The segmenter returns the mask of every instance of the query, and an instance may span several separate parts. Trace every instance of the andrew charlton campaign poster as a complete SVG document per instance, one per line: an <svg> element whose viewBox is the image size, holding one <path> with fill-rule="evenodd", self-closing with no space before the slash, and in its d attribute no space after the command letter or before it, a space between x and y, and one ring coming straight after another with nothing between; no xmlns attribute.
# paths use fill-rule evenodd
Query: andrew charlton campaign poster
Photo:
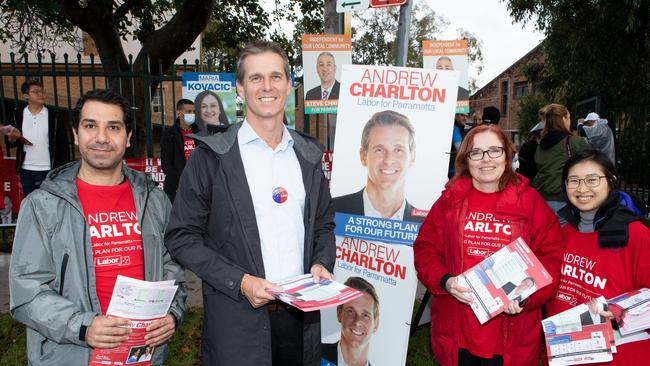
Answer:
<svg viewBox="0 0 650 366"><path fill-rule="evenodd" d="M417 282L413 261L412 244L428 211L441 192L446 180L459 77L455 71L373 66L343 65L335 150L333 154L331 188L336 214L336 254L335 279L361 290L365 295L338 308L324 311L322 327L324 365L340 363L339 355L351 354L350 349L356 347L356 354L367 355L367 359L373 366L404 365L406 358L410 323Z"/></svg>

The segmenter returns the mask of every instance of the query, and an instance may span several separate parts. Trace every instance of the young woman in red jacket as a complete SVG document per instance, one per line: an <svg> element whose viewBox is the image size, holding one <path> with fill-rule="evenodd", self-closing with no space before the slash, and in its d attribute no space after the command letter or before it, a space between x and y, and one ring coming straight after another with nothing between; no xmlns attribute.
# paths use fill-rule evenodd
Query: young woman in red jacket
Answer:
<svg viewBox="0 0 650 366"><path fill-rule="evenodd" d="M627 194L616 189L618 178L613 164L605 154L595 149L578 153L568 160L562 174L564 185L563 191L568 199L568 205L559 212L568 222L563 228L567 244L560 279L560 287L556 296L547 306L548 316L554 315L596 297L603 296L608 299L629 291L650 286L650 229L644 225L643 218L644 214ZM646 331L617 340L618 347L612 362L602 363L608 365L644 365L650 360L650 336Z"/></svg>
<svg viewBox="0 0 650 366"><path fill-rule="evenodd" d="M463 141L456 159L456 174L447 184L439 199L435 202L414 243L415 266L420 280L432 295L431 314L431 343L435 358L443 366L470 365L537 365L541 347L541 306L553 297L557 288L561 261L565 246L557 217L537 192L529 186L528 180L512 170L513 146L501 129L494 125L481 125L471 130ZM524 239L554 280L553 284L543 288L522 302L512 300L504 313L481 325L468 304L472 300L468 289L460 286L455 277L520 236Z"/></svg>

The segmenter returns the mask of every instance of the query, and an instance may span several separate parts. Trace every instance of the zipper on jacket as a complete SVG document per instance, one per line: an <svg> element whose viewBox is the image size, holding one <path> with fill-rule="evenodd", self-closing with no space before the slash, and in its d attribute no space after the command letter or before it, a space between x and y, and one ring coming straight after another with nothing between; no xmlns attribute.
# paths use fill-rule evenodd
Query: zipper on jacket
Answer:
<svg viewBox="0 0 650 366"><path fill-rule="evenodd" d="M147 273L145 250L145 245L143 225L144 218L146 213L146 209L151 189L157 189L154 187L149 187L146 180L145 181L146 193L142 209L142 214L139 222L141 234L142 248L143 262L142 260L143 272L143 276L144 280L152 280L147 278ZM133 187L130 188L133 190ZM164 242L164 236L163 239ZM137 206L136 209L137 211Z"/></svg>
<svg viewBox="0 0 650 366"><path fill-rule="evenodd" d="M87 223L85 217L83 217L85 225L84 226L84 231L83 235L84 239L84 243L83 247L84 253L84 258L86 277L87 294L91 311L95 312L94 311L94 308L93 303L90 292L89 268L88 266L87 257L87 246L85 242L87 231L88 224ZM92 242L91 240L91 244L92 246Z"/></svg>
<svg viewBox="0 0 650 366"><path fill-rule="evenodd" d="M64 286L64 283L67 266L69 258L69 254L65 253L63 257L62 264L61 263L60 278L61 278L60 282L59 291L59 295L62 295Z"/></svg>

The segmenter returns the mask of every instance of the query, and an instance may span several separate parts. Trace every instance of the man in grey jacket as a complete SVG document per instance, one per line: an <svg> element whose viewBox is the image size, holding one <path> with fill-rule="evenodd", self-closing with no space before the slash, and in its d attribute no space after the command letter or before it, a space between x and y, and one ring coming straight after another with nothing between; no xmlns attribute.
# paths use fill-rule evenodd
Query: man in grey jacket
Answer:
<svg viewBox="0 0 650 366"><path fill-rule="evenodd" d="M204 322L202 343L203 363L210 366L320 365L320 312L303 313L274 300L268 289L277 289L277 281L310 272L315 278L331 278L335 257L333 208L328 186L321 168L322 151L314 139L286 128L283 123L285 100L292 90L288 61L283 49L275 43L258 41L248 45L241 51L237 71L237 91L246 100L246 120L212 136L201 137L184 170L165 237L165 243L174 259L198 275L203 281Z"/></svg>
<svg viewBox="0 0 650 366"><path fill-rule="evenodd" d="M147 345L157 346L151 361L153 365L161 365L168 354L166 343L183 320L185 296L183 272L179 265L173 262L163 244L163 236L170 210L169 200L144 173L136 172L123 165L122 160L131 136L130 107L125 98L110 91L99 90L86 93L79 101L73 113L73 128L75 143L79 148L81 161L65 165L50 172L41 187L23 201L18 219L9 274L10 296L10 311L13 317L27 326L27 354L30 365L88 365L92 350L116 347L129 338L128 319L106 317L106 309L118 274L149 281L173 280L180 286L168 315L150 324L145 339Z"/></svg>

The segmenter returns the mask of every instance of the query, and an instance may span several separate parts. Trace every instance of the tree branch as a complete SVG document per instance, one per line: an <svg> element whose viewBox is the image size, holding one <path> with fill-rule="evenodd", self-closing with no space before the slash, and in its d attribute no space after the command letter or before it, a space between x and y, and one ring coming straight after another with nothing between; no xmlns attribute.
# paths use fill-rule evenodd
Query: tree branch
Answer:
<svg viewBox="0 0 650 366"><path fill-rule="evenodd" d="M122 5L117 8L114 14L114 18L117 20L121 19L121 18L126 16L131 9L136 6L142 3L142 0L126 0Z"/></svg>

